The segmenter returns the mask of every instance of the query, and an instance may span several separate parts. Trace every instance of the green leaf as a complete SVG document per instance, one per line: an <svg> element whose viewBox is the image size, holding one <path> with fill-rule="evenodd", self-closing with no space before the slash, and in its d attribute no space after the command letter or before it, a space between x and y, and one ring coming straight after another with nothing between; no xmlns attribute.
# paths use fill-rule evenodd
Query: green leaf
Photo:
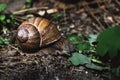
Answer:
<svg viewBox="0 0 120 80"><path fill-rule="evenodd" d="M97 59L92 59L92 62L100 64L105 64L103 62Z"/></svg>
<svg viewBox="0 0 120 80"><path fill-rule="evenodd" d="M110 57L111 58L115 57L117 54L118 50L120 50L120 27L116 26L118 27L113 27L109 29L106 30L99 35L97 39L98 43L96 49L97 53L101 56L102 56L102 57L108 53Z"/></svg>
<svg viewBox="0 0 120 80"><path fill-rule="evenodd" d="M85 42L87 43L84 43L85 49L87 50L91 48L92 46L91 47L89 42Z"/></svg>
<svg viewBox="0 0 120 80"><path fill-rule="evenodd" d="M14 16L12 15L10 15L10 19L13 21L14 20Z"/></svg>
<svg viewBox="0 0 120 80"><path fill-rule="evenodd" d="M89 40L88 40L90 44L91 44L96 41L98 35L94 34L90 34L89 36Z"/></svg>
<svg viewBox="0 0 120 80"><path fill-rule="evenodd" d="M9 19L6 20L7 23L11 23L11 20Z"/></svg>
<svg viewBox="0 0 120 80"><path fill-rule="evenodd" d="M76 66L82 64L80 65L89 64L91 63L91 58L89 58L86 56L80 53L76 53L78 52L74 53L71 55L73 56L68 59L72 62L72 64Z"/></svg>
<svg viewBox="0 0 120 80"><path fill-rule="evenodd" d="M120 67L116 67L118 68L113 68L112 70L112 74L115 76L120 77Z"/></svg>
<svg viewBox="0 0 120 80"><path fill-rule="evenodd" d="M70 60L72 64L76 66L81 65L83 65L88 68L101 71L109 68L105 67L103 67L96 65L91 62L92 59L80 53L79 53L76 52L71 55L73 56L69 58L69 62Z"/></svg>
<svg viewBox="0 0 120 80"><path fill-rule="evenodd" d="M10 38L4 38L4 44L9 44L10 42Z"/></svg>
<svg viewBox="0 0 120 80"><path fill-rule="evenodd" d="M76 47L76 49L80 50L84 50L85 49L85 45L83 44L77 44Z"/></svg>
<svg viewBox="0 0 120 80"><path fill-rule="evenodd" d="M7 28L3 26L3 29L2 30L4 34L7 34L9 32L8 28Z"/></svg>
<svg viewBox="0 0 120 80"><path fill-rule="evenodd" d="M29 8L33 6L33 0L26 0L25 5L26 8Z"/></svg>
<svg viewBox="0 0 120 80"><path fill-rule="evenodd" d="M6 9L6 5L7 4L4 3L0 4L0 12L4 11L5 7Z"/></svg>
<svg viewBox="0 0 120 80"><path fill-rule="evenodd" d="M26 0L26 2L31 3L33 1L31 0Z"/></svg>
<svg viewBox="0 0 120 80"><path fill-rule="evenodd" d="M0 15L0 21L4 21L6 17L5 15Z"/></svg>
<svg viewBox="0 0 120 80"><path fill-rule="evenodd" d="M97 45L97 46L96 50L98 54L102 57L106 54L108 50L108 46L99 42Z"/></svg>
<svg viewBox="0 0 120 80"><path fill-rule="evenodd" d="M3 45L4 43L4 41L3 37L0 36L0 45Z"/></svg>
<svg viewBox="0 0 120 80"><path fill-rule="evenodd" d="M79 50L89 50L91 47L89 43L87 42L85 43L80 43L76 45L76 49Z"/></svg>
<svg viewBox="0 0 120 80"><path fill-rule="evenodd" d="M10 43L10 39L8 38L4 38L0 36L0 45L8 45Z"/></svg>
<svg viewBox="0 0 120 80"><path fill-rule="evenodd" d="M105 67L104 67L96 65L92 63L90 64L89 64L84 65L88 68L97 70L101 71L109 68Z"/></svg>
<svg viewBox="0 0 120 80"><path fill-rule="evenodd" d="M72 34L68 36L67 39L72 42L81 42L82 40L83 39L79 36L74 34Z"/></svg>
<svg viewBox="0 0 120 80"><path fill-rule="evenodd" d="M63 15L59 13L56 13L52 15L53 19L57 20L58 19Z"/></svg>

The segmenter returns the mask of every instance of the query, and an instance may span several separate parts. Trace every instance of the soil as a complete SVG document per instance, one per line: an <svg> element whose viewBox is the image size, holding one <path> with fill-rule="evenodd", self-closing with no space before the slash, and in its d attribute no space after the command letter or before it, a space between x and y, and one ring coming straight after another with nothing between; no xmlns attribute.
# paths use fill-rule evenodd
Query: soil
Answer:
<svg viewBox="0 0 120 80"><path fill-rule="evenodd" d="M62 54L62 51L63 50L68 50L70 53L70 49L74 47L69 47L69 49L66 49L65 45L70 46L71 45L70 43L66 41L66 42L62 49L62 50L57 50L52 48L49 46L35 53L28 54L23 52L16 47L13 44L0 48L0 80L120 80L116 78L107 78L101 74L104 72L101 72L93 70L88 69L82 66L75 66L71 64L68 60L68 58L66 55ZM62 16L59 20L52 20L53 23L56 24L60 31L64 36L66 36L70 34L76 34L80 35L85 34L85 35L92 34L98 34L107 28L108 28L119 25L120 23L120 1L118 0L88 0L80 1L76 3L73 4L60 2L60 0L36 0L35 4L34 2L34 7L43 7L43 8L47 7L47 9L42 9L44 10L55 9L59 10L57 12L62 14ZM7 7L6 11L9 10L13 12L15 12L23 9L24 8L25 0L9 0L3 1L5 0L0 0L0 3L7 3L8 7ZM32 12L15 14L15 15L20 16L23 14L29 16L33 15L34 14L38 16L39 14L38 15L39 10L36 10ZM49 19L51 19L51 14L46 13L46 14L42 16L45 17ZM62 45L64 44L63 42Z"/></svg>

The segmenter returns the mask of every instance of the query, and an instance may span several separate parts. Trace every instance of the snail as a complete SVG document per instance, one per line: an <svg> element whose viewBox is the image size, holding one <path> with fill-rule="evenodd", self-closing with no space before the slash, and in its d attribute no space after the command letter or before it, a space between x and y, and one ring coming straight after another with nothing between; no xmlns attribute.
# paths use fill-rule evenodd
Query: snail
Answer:
<svg viewBox="0 0 120 80"><path fill-rule="evenodd" d="M52 47L52 49L56 49L62 51L60 50L65 50L69 52L73 52L74 50L74 48L72 44L67 41L65 37L62 35L61 34L55 25L56 24L54 24L50 21L47 19L39 17L34 17L22 22L20 26L18 28L16 38L17 36L17 41L20 48L23 52L34 52L39 51L44 48L50 46L48 47Z"/></svg>
<svg viewBox="0 0 120 80"><path fill-rule="evenodd" d="M22 23L18 28L17 36L17 40L20 47L20 49L22 49L23 51L32 52L30 51L35 51L43 47L53 43L57 41L61 38L61 35L56 26L50 21L44 18L38 17L34 17L36 18L31 18L23 22Z"/></svg>

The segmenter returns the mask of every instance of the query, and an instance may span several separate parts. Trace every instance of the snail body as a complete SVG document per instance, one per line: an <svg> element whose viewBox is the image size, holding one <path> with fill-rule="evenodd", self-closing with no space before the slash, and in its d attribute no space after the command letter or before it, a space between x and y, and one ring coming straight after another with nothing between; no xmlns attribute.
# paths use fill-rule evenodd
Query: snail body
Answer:
<svg viewBox="0 0 120 80"><path fill-rule="evenodd" d="M61 35L56 26L50 21L44 18L41 18L37 17L35 18L31 18L23 22L18 28L17 37L18 43L20 47L20 49L22 49L24 51L28 52L35 51L43 47L55 42L61 38Z"/></svg>

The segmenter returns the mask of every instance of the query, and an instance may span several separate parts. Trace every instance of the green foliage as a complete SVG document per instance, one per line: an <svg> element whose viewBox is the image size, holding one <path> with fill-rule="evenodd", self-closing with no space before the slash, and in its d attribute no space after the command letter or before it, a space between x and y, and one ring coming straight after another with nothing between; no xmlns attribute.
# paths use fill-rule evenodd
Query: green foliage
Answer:
<svg viewBox="0 0 120 80"><path fill-rule="evenodd" d="M76 53L78 52L72 54L72 57L69 58L69 59L73 64L77 66L78 65L80 64L83 65L91 63L91 59L84 55L80 53Z"/></svg>
<svg viewBox="0 0 120 80"><path fill-rule="evenodd" d="M0 22L2 26L6 26L6 28L9 24L10 25L12 26L14 23L14 16L11 14L0 14ZM11 26L11 28L12 28L12 27Z"/></svg>
<svg viewBox="0 0 120 80"><path fill-rule="evenodd" d="M13 24L14 20L14 16L13 15L9 13L10 14L4 14L3 11L5 10L6 6L6 4L2 3L4 4L0 4L0 24L3 26L5 26L10 23L11 24Z"/></svg>
<svg viewBox="0 0 120 80"><path fill-rule="evenodd" d="M116 68L113 68L112 70L112 74L115 76L120 77L120 66Z"/></svg>
<svg viewBox="0 0 120 80"><path fill-rule="evenodd" d="M9 25L10 26L13 26L14 22L14 16L12 14L8 13L8 15L6 12L6 14L2 12L5 10L6 6L6 4L2 3L4 4L0 4L0 26L4 28L6 27L7 29ZM11 27L11 28L12 28L13 27Z"/></svg>
<svg viewBox="0 0 120 80"><path fill-rule="evenodd" d="M15 26L13 26L14 24L14 16L12 14L8 13L4 13L5 7L6 9L6 4L2 3L4 4L0 4L0 33L2 33L0 37L0 46L2 46L6 45L10 43L10 38L8 37L11 29Z"/></svg>
<svg viewBox="0 0 120 80"><path fill-rule="evenodd" d="M52 19L57 20L61 18L62 16L62 14L58 13L54 13L56 14L52 14Z"/></svg>
<svg viewBox="0 0 120 80"><path fill-rule="evenodd" d="M6 9L6 4L2 3L1 5L0 3L0 12L4 11L5 7Z"/></svg>
<svg viewBox="0 0 120 80"><path fill-rule="evenodd" d="M108 53L111 59L112 58L113 58L117 55L118 51L119 49L120 51L120 27L112 27L114 28L107 29L98 36L97 41L98 41L97 48L96 49L98 54L103 57L104 56Z"/></svg>
<svg viewBox="0 0 120 80"><path fill-rule="evenodd" d="M86 49L86 45L81 43L82 44L77 44L76 47L77 50L85 50Z"/></svg>
<svg viewBox="0 0 120 80"><path fill-rule="evenodd" d="M4 38L0 36L0 46L9 44L10 43L10 39L8 38Z"/></svg>
<svg viewBox="0 0 120 80"><path fill-rule="evenodd" d="M84 38L74 34L72 34L68 36L68 40L72 42L74 45L75 43L76 50L79 52L72 53L72 55L73 56L69 57L69 62L70 60L72 64L76 66L81 65L85 66L86 67L91 69L100 70L100 71L108 68L105 67L102 67L98 65L96 65L93 63L103 64L101 61L96 58L95 53L96 53L95 50L95 45L92 44L95 42L96 42L97 36L98 35L91 34L84 39Z"/></svg>
<svg viewBox="0 0 120 80"><path fill-rule="evenodd" d="M99 35L91 34L90 34L88 40L88 41L91 45L94 41L95 43L97 38L98 36Z"/></svg>
<svg viewBox="0 0 120 80"><path fill-rule="evenodd" d="M84 39L84 38L74 34L72 34L68 36L67 39L74 44L75 44L76 49L79 51L87 52L86 51L88 52L93 51L95 51L95 47L92 43L96 41L97 35L91 34L87 37L87 40Z"/></svg>
<svg viewBox="0 0 120 80"><path fill-rule="evenodd" d="M33 5L33 0L26 0L25 5L26 8L31 8Z"/></svg>
<svg viewBox="0 0 120 80"><path fill-rule="evenodd" d="M69 41L74 42L72 43L77 43L82 41L82 38L80 36L73 34L72 34L67 37Z"/></svg>
<svg viewBox="0 0 120 80"><path fill-rule="evenodd" d="M100 71L104 69L108 69L105 67L98 66L92 63L92 59L80 53L74 52L76 53L73 53L71 57L69 59L72 63L72 64L76 66L80 65L84 65L86 67L91 69L100 70Z"/></svg>
<svg viewBox="0 0 120 80"><path fill-rule="evenodd" d="M1 14L0 17L0 21L4 21L6 17L5 15Z"/></svg>

